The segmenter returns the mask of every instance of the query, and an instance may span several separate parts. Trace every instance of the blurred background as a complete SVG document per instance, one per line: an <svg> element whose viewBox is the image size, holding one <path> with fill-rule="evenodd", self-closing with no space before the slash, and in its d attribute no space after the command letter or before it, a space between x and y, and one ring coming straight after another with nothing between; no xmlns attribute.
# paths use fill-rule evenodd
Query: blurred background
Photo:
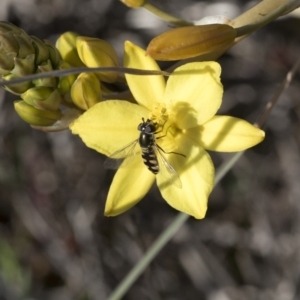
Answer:
<svg viewBox="0 0 300 300"><path fill-rule="evenodd" d="M44 133L33 129L19 118L12 107L17 97L0 90L0 299L56 300L73 299L104 300L138 261L160 233L164 230L177 214L161 197L156 187L134 208L120 216L111 218L103 216L105 201L113 172L102 169L103 156L85 146L78 136L72 136L69 131L54 133ZM281 97L266 125L266 138L263 143L248 151L226 176L210 196L208 214L204 220L189 219L138 280L123 299L176 300L206 299L211 300L300 300L300 130L300 79L298 74L289 88ZM145 48L152 38L170 27L144 9L132 10L115 0L0 0L0 20L9 21L41 39L48 39L54 42L61 33L71 30L83 35L98 37L109 41L117 50L121 59L124 40L129 40ZM228 114L254 122L298 58L300 46L300 18L295 12L270 24L245 39L220 58L225 95L220 114ZM153 4L179 17L189 20L196 20L208 15L222 15L233 18L254 5L253 1L150 0ZM211 153L216 167L229 158L230 154Z"/></svg>

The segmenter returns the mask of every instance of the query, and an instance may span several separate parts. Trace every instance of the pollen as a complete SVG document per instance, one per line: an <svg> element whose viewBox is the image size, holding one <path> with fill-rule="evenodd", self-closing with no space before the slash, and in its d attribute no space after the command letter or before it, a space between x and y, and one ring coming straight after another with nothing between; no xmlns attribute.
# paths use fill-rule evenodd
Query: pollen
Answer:
<svg viewBox="0 0 300 300"><path fill-rule="evenodd" d="M156 102L153 106L152 110L149 115L149 119L150 119L159 126L162 126L168 121L169 117L167 110L167 108L162 104L158 102Z"/></svg>

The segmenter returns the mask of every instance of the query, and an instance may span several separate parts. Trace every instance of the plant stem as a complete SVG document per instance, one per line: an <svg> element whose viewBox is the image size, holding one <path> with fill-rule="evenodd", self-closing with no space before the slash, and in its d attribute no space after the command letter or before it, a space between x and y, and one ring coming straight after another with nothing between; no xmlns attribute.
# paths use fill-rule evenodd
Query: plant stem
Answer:
<svg viewBox="0 0 300 300"><path fill-rule="evenodd" d="M145 2L142 7L146 9L161 19L168 23L174 24L176 27L185 26L191 26L194 24L186 21L173 16L163 11L152 4L145 1Z"/></svg>

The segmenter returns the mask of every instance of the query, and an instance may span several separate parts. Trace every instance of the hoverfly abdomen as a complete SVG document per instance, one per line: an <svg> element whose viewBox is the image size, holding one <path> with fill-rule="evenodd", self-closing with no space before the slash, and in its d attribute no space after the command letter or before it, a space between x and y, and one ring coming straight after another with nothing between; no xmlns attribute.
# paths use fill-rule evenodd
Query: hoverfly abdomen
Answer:
<svg viewBox="0 0 300 300"><path fill-rule="evenodd" d="M142 158L144 163L147 167L152 173L157 174L159 171L159 166L156 154L152 146L149 147L145 148L143 148L141 147L142 154Z"/></svg>
<svg viewBox="0 0 300 300"><path fill-rule="evenodd" d="M142 153L142 158L144 163L147 167L152 173L157 174L159 171L159 166L156 153L154 148L155 144L155 137L156 127L154 123L148 119L146 122L143 118L143 123L139 124L138 129L140 132L139 143Z"/></svg>

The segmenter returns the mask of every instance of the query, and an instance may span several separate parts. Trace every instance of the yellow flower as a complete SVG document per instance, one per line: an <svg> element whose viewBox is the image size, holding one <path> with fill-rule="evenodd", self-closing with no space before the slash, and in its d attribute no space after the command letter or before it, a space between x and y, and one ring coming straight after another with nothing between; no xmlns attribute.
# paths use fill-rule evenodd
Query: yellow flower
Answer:
<svg viewBox="0 0 300 300"><path fill-rule="evenodd" d="M164 154L179 176L183 187L179 188L166 179L160 171L156 176L146 168L141 157L138 152L129 166L118 168L110 188L104 213L108 216L114 216L124 212L140 201L150 189L155 180L164 199L174 208L200 219L204 217L207 209L207 200L214 183L214 169L210 156L204 149L227 152L241 151L257 144L264 139L264 132L243 120L227 116L214 116L221 105L223 90L220 80L220 65L215 62L196 62L184 65L176 69L166 81L163 76L146 76L126 75L127 83L138 104L117 100L112 100L99 103L92 107L73 123L71 127L73 134L79 134L86 145L108 156L135 140L139 137L138 124L142 123L142 118L148 118L157 123L158 128L163 129L162 133L156 135L156 137L166 135L160 139L156 139L156 143L166 152L176 152L181 154ZM124 65L128 67L149 70L159 70L158 66L152 58L146 55L145 51L132 43L126 41L125 48Z"/></svg>

